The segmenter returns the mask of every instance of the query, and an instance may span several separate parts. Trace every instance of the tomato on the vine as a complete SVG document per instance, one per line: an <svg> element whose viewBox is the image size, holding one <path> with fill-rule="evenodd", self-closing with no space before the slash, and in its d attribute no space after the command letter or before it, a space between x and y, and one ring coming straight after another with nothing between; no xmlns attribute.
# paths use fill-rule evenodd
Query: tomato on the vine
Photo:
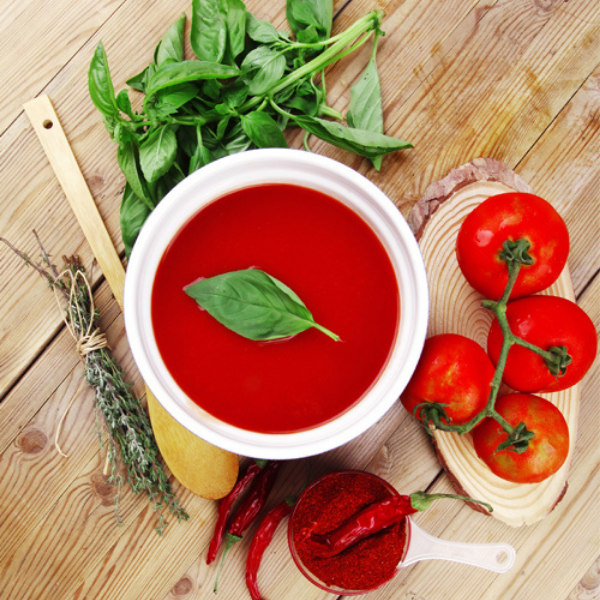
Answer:
<svg viewBox="0 0 600 600"><path fill-rule="evenodd" d="M421 408L414 409L420 404L425 403L424 407L436 403L441 404L447 418L441 421L453 425L461 425L466 423L485 408L490 391L490 384L494 374L494 368L484 349L473 340L457 334L441 334L428 338L425 342L423 352L414 374L401 396L401 400L405 408L421 420L423 416Z"/></svg>
<svg viewBox="0 0 600 600"><path fill-rule="evenodd" d="M532 296L507 303L506 315L511 332L516 336L546 351L553 347L566 347L566 352L571 358L564 375L553 374L542 357L530 349L515 344L510 348L502 378L509 387L522 392L552 392L567 389L580 381L592 365L597 352L597 340L595 327L589 316L576 304L568 299L552 296ZM497 364L503 340L503 336L497 318L489 330L487 348L492 361Z"/></svg>
<svg viewBox="0 0 600 600"><path fill-rule="evenodd" d="M531 244L527 253L534 263L522 265L510 297L515 298L539 292L550 286L558 277L565 266L569 249L569 235L566 225L556 210L546 201L536 195L520 192L509 192L490 197L473 210L464 221L458 234L456 250L459 266L470 285L486 297L492 299L500 299L508 281L508 271L506 263L501 257L504 242L525 239Z"/></svg>
<svg viewBox="0 0 600 600"><path fill-rule="evenodd" d="M565 419L559 409L546 399L529 394L511 394L498 398L495 405L496 410L513 428L524 422L527 430L534 433L525 452L519 453L507 448L498 451L498 446L507 439L508 435L497 421L489 416L471 431L474 445L477 454L496 475L506 480L517 483L537 483L554 474L565 463L569 450L569 430Z"/></svg>

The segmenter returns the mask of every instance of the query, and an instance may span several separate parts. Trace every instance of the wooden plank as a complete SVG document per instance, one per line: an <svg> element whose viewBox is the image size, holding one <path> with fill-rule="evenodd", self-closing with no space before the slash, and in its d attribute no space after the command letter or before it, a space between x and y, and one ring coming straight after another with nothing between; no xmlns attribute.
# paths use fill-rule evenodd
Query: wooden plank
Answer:
<svg viewBox="0 0 600 600"><path fill-rule="evenodd" d="M594 598L598 597L600 590L600 555L595 562L586 573L578 584L574 588L568 596L567 600L594 600Z"/></svg>
<svg viewBox="0 0 600 600"><path fill-rule="evenodd" d="M43 356L43 360L36 361L27 374L12 390L0 405L0 457L14 441L22 430L42 407L49 397L57 391L79 362L73 340L64 327ZM96 304L101 314L100 326L105 332L120 312L107 286L103 285L95 293ZM33 285L41 291L42 297L52 297L45 283L20 262L18 272L23 271ZM47 318L60 318L56 304L53 302L48 308ZM141 390L141 383L138 379L137 389ZM136 370L130 371L132 376L136 376ZM127 354L130 367L132 358Z"/></svg>
<svg viewBox="0 0 600 600"><path fill-rule="evenodd" d="M538 194L550 200L564 218L570 230L571 252L569 256L569 266L572 271L575 290L578 294L600 269L600 246L596 237L600 229L600 211L597 210L600 196L600 172L596 167L600 159L600 67L597 67L571 101L559 115L534 147L518 165L517 172L531 184Z"/></svg>
<svg viewBox="0 0 600 600"><path fill-rule="evenodd" d="M393 418L402 434L389 437L387 442L373 455L375 444L371 450L369 458L355 452L369 443L367 439L361 439L334 452L286 468L289 482L274 492L271 507L287 495L295 495L306 479L307 462L310 462L311 480L316 479L320 474L336 469L364 467L396 484L400 490L408 492L427 487L439 472L439 465L425 433L419 427L414 427L410 417L404 413L401 405L397 404L385 419ZM271 544L264 555L258 577L259 587L264 598L292 598L300 600L330 599L336 597L319 590L307 581L296 568L289 553L287 542L287 521L278 528ZM164 600L177 600L176 591L187 590L182 596L197 599L210 598L217 568L215 564L208 567L205 563L206 553L202 551L187 568L173 588L165 595ZM242 598L247 594L244 577L244 565L251 537L255 527L251 527L244 540L231 551L226 570L219 584L219 595L228 598ZM376 439L385 439L378 435Z"/></svg>
<svg viewBox="0 0 600 600"><path fill-rule="evenodd" d="M84 45L95 30L99 28L124 0L110 0L92 5L76 0L61 0L45 5L42 12L37 0L5 0L2 4L2 19L0 23L0 38L2 42L2 52L0 56L0 68L3 89L11 91L0 98L0 133L4 131L22 111L22 104L40 92Z"/></svg>
<svg viewBox="0 0 600 600"><path fill-rule="evenodd" d="M421 128L425 134L416 137L418 155L428 148L427 154L414 163L407 163L403 157L387 158L382 174L378 176L368 174L389 190L412 190L416 198L432 177L432 173L443 174L453 159L452 153L460 149L465 137L453 141L457 132L465 128L464 134L477 138L484 129L474 129L482 123L476 112L490 116L483 93L493 88L497 71L474 74L473 79L462 84L468 84L465 94L478 92L478 98L471 106L475 112L452 115L454 111L467 97L457 92L458 84L449 86L455 95L451 105L443 106L444 85L436 84L435 78L441 75L441 67L435 68L439 59L444 56L445 65L456 77L466 72L467 56L474 56L483 64L483 59L478 55L486 50L485 40L494 40L494 27L485 21L501 11L502 18L494 22L497 27L502 26L517 39L519 30L527 26L521 22L530 19L539 30L536 47L531 49L541 56L545 56L544 42L550 55L554 51L554 57L548 58L550 71L545 71L538 65L544 87L555 78L553 85L559 100L550 102L556 115L570 90L574 91L583 78L582 74L592 61L598 38L592 3L571 3L567 4L559 3L537 8L540 14L527 14L524 9L530 6L522 2L514 2L515 12L510 13L506 4L495 5L493 9L485 10L483 3L477 6L483 10L472 14L450 35L452 28L450 24L437 30L438 37L428 37L436 19L430 18L431 23L423 22L416 3L391 2L387 4L394 13L391 17L400 20L400 14L413 19L415 24L423 24L419 29L422 37L405 42L399 33L407 33L406 29L389 29L384 43L389 55L382 67L387 68L389 60L397 72L387 73L385 80L388 92L397 88L396 102L385 105L392 116L398 114L401 104L410 101L418 108L421 121L412 124L418 134ZM202 587L201 594L212 597L211 587L214 571L204 571L205 579L201 574L200 564L194 561L202 560L202 548L190 544L184 557L179 547L174 551L170 541L165 549L158 548L150 528L150 515L144 511L145 504L135 505L128 514L128 529L116 530L118 537L109 537L105 546L100 540L108 533L112 536L113 528L110 516L110 507L90 504L87 495L78 495L78 490L89 485L91 474L97 466L90 462L78 466L81 479L75 477L62 494L53 493L56 500L37 521L26 515L25 542L16 549L18 556L24 558L23 569L20 575L13 572L13 576L31 580L32 594L42 597L55 591L54 582L64 577L66 582L58 587L67 597L82 597L92 590L88 595L97 597L148 598L147 585L151 586L152 593L159 597L175 592L178 582L188 579L187 572L191 578L195 568ZM74 224L69 222L67 208L57 209L56 204L60 198L57 187L47 175L41 155L23 123L19 119L0 140L0 178L5 194L0 213L1 231L6 234L5 224L10 227L10 232L20 239L27 239L32 225L43 224L52 230L52 239L63 244L59 250L71 252L74 246L83 246L80 238L73 234ZM100 202L100 208L104 218L108 217L113 239L117 239L118 181L122 182L114 158L114 150L89 104L82 80L97 37L86 48L87 56L78 55L52 84L51 91L59 93L58 112L72 135L76 156L81 160L93 190ZM5 377L4 365L9 365L13 374L18 371L12 365L18 363L27 364L58 328L58 318L54 327L46 327L43 310L40 318L27 317L28 313L47 297L47 292L43 287L35 288L39 282L29 285L29 276L22 275L23 288L13 282L6 287L0 297L0 322L4 333L11 327L11 337L2 339L2 353L0 357L1 377ZM377 455L377 459L389 472L391 477L406 465L418 467L422 449L428 449L425 441L414 449L407 450L407 428L409 439L419 439L423 432L408 426L412 423L401 418L402 412L394 412L387 416L393 420L374 438L365 438L347 454L324 457L321 468L337 468L344 465L357 466L362 455L355 452L375 451L388 428L399 427L398 434L389 439L386 449ZM278 566L284 564L285 569L293 568L285 549L285 537L279 532L274 544L265 560L260 581L267 597L278 597L274 592L285 587L280 597L299 597L290 593L297 574L286 580L285 574L271 586L270 579L278 577ZM135 70L133 65L144 66L148 60L148 50L138 37L130 34L127 39L119 40L125 22L134 22L123 20L110 31L119 49L113 59L109 51L110 64L121 64L120 81ZM514 147L495 148L496 158L518 160L542 131L548 121L533 119L533 128L523 127L525 143L519 136L532 102L531 96L524 95L525 107L520 113L520 123L503 123L500 132L509 131L517 141ZM143 5L131 3L129 13L124 6L118 17L141 17L141 22L154 28L154 33L148 33L148 39L158 39L166 27L178 14L179 6ZM35 491L29 497L31 515L38 508L44 509L43 494L54 477L61 478L60 469L42 469L40 480L21 479L17 490L26 491L24 486L34 487ZM569 558L577 559L579 547L570 545L550 554L551 561L568 561L567 566L556 569L553 581L564 574L565 585L557 587L559 593L569 581L573 583L575 574ZM386 597L430 597L423 583L424 579L417 575L398 589L387 588ZM582 258L570 268L582 272L581 285L585 285L589 273L585 257L593 240L588 233L583 233L573 251ZM241 560L229 574L233 581L221 590L224 597L243 597L243 566ZM15 410L6 426L16 433L27 423L36 423L26 411L33 411L33 403L20 412L15 401L11 405ZM540 23L554 23L551 10L573 24L576 18L583 19L576 30L573 26L563 28L572 37L570 49L558 34L560 23L546 29ZM533 587L538 580L539 572L547 573L539 564L544 558L541 550L526 567L527 589L537 597L538 591L533 592ZM421 97L422 102L436 104L440 119L447 120L436 136L433 130L440 122L434 119L437 114L422 106L410 94L416 94L423 78L428 89ZM53 561L51 529L59 530L63 540L67 538L69 547ZM582 208L574 213L570 225L575 229L588 232L590 213ZM508 79L494 98L503 93L506 100L511 82L520 84L518 67L500 72ZM432 575L434 581L452 576L455 565L445 565L441 571L428 571L433 565L416 565L415 570L427 567L426 576ZM456 519L457 531L449 531L447 535L460 533L462 528L473 529L473 535L479 534L473 524L471 511L465 511L465 517ZM0 251L3 271L8 264L11 277L19 270L10 255ZM88 516L89 529L85 529L81 520L72 517L76 508L84 505L87 511L80 519ZM35 556L38 552L50 562L38 577ZM36 379L30 380L26 376L15 389L34 391ZM431 480L437 472L436 462L432 462L423 472L423 480ZM330 94L335 98L336 78L342 86L341 70L332 72ZM268 17L271 6L254 4L257 16ZM444 524L451 513L441 509L438 533L444 534ZM406 63L397 62L394 53L401 48L405 50ZM564 187L577 185L565 168ZM367 3L353 3L348 7L360 14ZM47 354L57 365L61 358L56 356L56 345ZM522 589L515 587L510 589L508 597L520 597ZM516 99L528 88L516 84L514 94ZM14 498L9 505L10 510L24 510ZM308 598L316 597L314 588L309 586L303 594ZM161 567L151 572L146 563L152 559ZM476 139L471 148L488 148L481 139ZM399 135L405 136L401 121L396 121L395 126ZM495 580L489 588L489 597L496 597ZM540 178L549 173L540 159ZM17 347L16 359L3 349ZM405 85L400 78L406 70L411 75ZM461 570L463 579L471 578L472 570ZM11 579L12 589L25 591L22 586ZM469 589L477 596L483 588L469 585ZM429 172L420 175L420 166L430 165ZM459 58L462 67L453 69L452 61ZM146 542L155 551L152 555L145 551ZM432 16L430 3L420 3L429 7L423 11ZM37 443L34 435L28 448L35 448ZM192 536L180 539L182 548ZM358 161L358 166L366 171L366 162ZM553 162L555 166L562 160L557 154ZM566 511L564 519L572 519L571 511ZM187 589L189 583L181 583L179 590ZM597 137L594 133L588 144L594 144ZM92 544L89 553L85 553L85 544ZM15 324L17 320L24 320L19 330ZM495 37L502 41L503 32L497 32ZM172 10L174 14L169 20L165 13ZM510 55L508 59L518 62L519 57ZM534 116L542 113L535 104ZM445 40L442 49L437 44L439 39ZM33 297L28 294L28 286L35 291ZM460 163L462 158L458 156L452 167ZM324 153L335 155L329 146ZM438 162L436 155L441 152L443 160ZM497 581L504 585L507 580L499 577ZM586 438L590 446L594 447L594 440ZM543 548L547 550L549 542L543 540ZM77 423L81 427L88 427L90 423ZM526 60L521 58L520 67L526 65ZM495 134L487 133L488 139L487 144ZM536 101L545 102L548 97L544 96ZM497 51L492 58L501 56L501 51ZM560 131L556 131L554 140L558 140ZM235 590L235 594L226 594L226 590ZM510 23L511 13L517 24ZM417 56L424 60L415 65ZM419 482L409 476L409 483ZM128 547L132 547L131 555L127 557ZM236 550L243 556L243 546ZM568 72L569 60L574 67ZM537 528L531 542L537 539ZM281 3L276 12L281 16ZM339 100L342 107L347 97ZM558 600L563 600L564 595L554 597ZM389 41L399 39L395 46ZM554 598L552 589L547 597ZM565 91L565 79L570 87ZM282 486L276 494L281 494L284 490ZM481 531L488 527L486 520ZM53 308L49 300L46 308ZM478 579L485 586L486 579ZM22 177L22 173L29 173L27 178ZM43 405L43 400L37 399L38 404ZM584 198L593 196L585 192ZM584 392L584 398L592 395ZM346 66L354 61L345 61ZM401 82L396 84L394 76ZM519 46L522 52L525 44ZM68 522L61 526L63 519ZM592 290L597 294L597 287Z"/></svg>
<svg viewBox="0 0 600 600"><path fill-rule="evenodd" d="M40 380L40 374L74 356L74 349L60 337L42 356L0 407L0 415L7 404L34 416L26 425L16 429L8 419L1 434L15 442L8 444L0 462L0 470L4 485L0 490L1 521L0 550L2 590L0 597L43 597L44 590L51 589L64 598L78 590L102 588L95 597L110 598L137 597L144 598L151 580L163 596L189 566L185 561L195 549L196 556L202 555L211 530L215 503L197 505L200 500L188 494L182 494L182 504L193 512L192 520L178 528L175 541L157 546L152 528L152 512L143 498L132 499L130 494L124 494L123 509L126 528L115 527L110 504L111 490L101 478L90 393L83 394L67 417L61 443L70 458L65 460L55 452L51 442L59 420L78 385L81 369L78 365L63 373L63 381L56 389L52 383L50 398L39 395L25 396ZM385 418L360 439L334 453L319 458L313 471L314 475L334 467L353 467L365 463L379 448L378 440L387 438L407 417L398 404ZM120 316L107 331L109 339L126 369L132 367ZM290 493L298 493L298 482L305 481L305 467L299 463L294 474L282 479L281 490L276 490L273 503ZM439 467L430 451L428 467L421 461L419 465L420 476L426 481L435 476ZM147 567L148 555L141 550L127 554L127 548L139 548L153 547L156 562L152 569ZM231 574L231 587L243 590L244 581ZM56 539L68 541L56 552ZM313 592L312 587L300 579L306 587L308 598ZM236 551L243 554L247 549L247 541ZM214 565L207 576L214 577ZM206 591L208 598L212 595L209 587Z"/></svg>
<svg viewBox="0 0 600 600"><path fill-rule="evenodd" d="M103 126L101 116L91 103L87 88L87 73L94 49L101 39L105 44L116 90L123 88L127 79L144 68L152 58L154 47L171 24L185 11L190 12L190 0L151 4L138 0L131 0L120 5L101 28L101 21L87 31L86 38L93 34L81 49L43 89L51 98L102 217L119 252L123 250L120 236L119 219L120 200L125 181L119 169L116 158L116 148ZM0 234L18 247L32 248L30 231L36 227L46 245L58 253L80 253L86 265L91 261L91 254L39 144L25 116L21 114L0 138L0 183L3 193L0 203ZM11 277L4 278L0 303L0 400L61 326L59 319L43 317L50 312L52 300L42 293L16 267L18 261L5 247L0 247L0 267L11 272ZM246 4L259 18L268 18L276 24L283 24L285 17L285 3L280 0L276 7L264 5L256 0ZM137 36L123 31L123 23L134 23ZM11 59L20 66L29 56L23 51L20 59ZM88 27L87 21L80 20L81 27ZM336 0L336 7L344 3ZM149 42L140 44L140 38Z"/></svg>
<svg viewBox="0 0 600 600"><path fill-rule="evenodd" d="M166 4L155 3L149 6L139 0L131 0L123 5L44 90L52 99L79 164L113 240L122 252L118 221L120 197L125 182L116 162L116 148L105 131L99 114L91 104L87 90L87 70L95 46L101 38L107 50L111 72L117 90L125 86L126 79L146 66L150 59L154 47L168 26L185 10L189 10L189 0ZM4 192L0 214L0 233L19 246L30 247L29 232L36 227L49 247L58 252L79 252L87 262L92 258L39 145L25 118L21 116L0 139L0 185ZM40 317L49 312L50 302L21 273L17 272L3 283L3 292L0 296L0 347L12 348L12 352L0 354L0 399L58 329L59 321ZM397 16L388 24L387 45L394 35L396 49L405 48L406 72L412 74L413 60L417 66L432 55L433 40L446 39L452 30L469 12L474 0L454 0L444 5L444 19L433 19L435 11L430 4L412 0L400 11L408 20L399 31L393 31L401 17ZM254 1L247 3L249 9L259 18L266 18L278 26L285 27L285 2L279 0L275 6ZM355 0L339 17L336 28L344 27L373 8L367 0ZM338 93L348 94L348 81L333 73L329 95L333 102ZM0 262L12 273L17 262L5 249L0 248ZM139 43L139 36L122 34L122 23L135 23L135 31L142 32L147 43ZM397 64L393 54L382 54L380 64L384 70L389 63L395 69ZM358 57L356 61L348 59L343 63L354 66L353 78L364 64ZM394 73L384 73L394 87L404 84ZM401 3L396 0L382 5L394 14ZM422 29L422 34L411 38L407 33ZM344 89L338 92L335 82L338 78ZM326 146L321 152L331 155L333 150ZM336 0L336 10L345 4L340 0ZM301 137L294 144L300 148ZM26 179L21 173L29 173ZM372 169L369 175L375 177Z"/></svg>

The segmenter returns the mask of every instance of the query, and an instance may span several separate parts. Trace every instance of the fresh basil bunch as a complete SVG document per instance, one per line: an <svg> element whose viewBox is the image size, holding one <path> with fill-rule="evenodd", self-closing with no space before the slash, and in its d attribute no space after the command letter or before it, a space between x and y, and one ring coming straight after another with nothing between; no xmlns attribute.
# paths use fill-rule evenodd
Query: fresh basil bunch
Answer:
<svg viewBox="0 0 600 600"><path fill-rule="evenodd" d="M255 18L240 0L193 0L189 42L198 60L184 60L184 15L172 25L155 49L153 61L141 72L127 81L130 87L144 94L142 109L134 112L127 89L115 94L103 45L98 44L89 69L89 90L92 101L102 114L107 130L118 145L117 159L127 181L121 205L121 228L123 241L128 256L146 218L166 193L187 175L213 160L251 148L288 147L282 132L288 125L301 127L306 131L305 146L308 150L307 137L312 134L341 148L369 158L378 170L384 154L411 147L409 143L384 135L380 86L375 57L383 11L373 11L341 33L331 37L332 19L332 0L287 0L286 13L291 33L279 31L269 22ZM345 126L343 115L326 104L324 69L373 37L373 51L366 69L352 90Z"/></svg>

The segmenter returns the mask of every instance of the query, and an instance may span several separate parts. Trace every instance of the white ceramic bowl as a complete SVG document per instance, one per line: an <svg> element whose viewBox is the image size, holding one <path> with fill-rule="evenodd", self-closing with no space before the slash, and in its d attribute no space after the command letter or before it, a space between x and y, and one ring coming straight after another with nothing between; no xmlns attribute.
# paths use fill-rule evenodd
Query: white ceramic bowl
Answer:
<svg viewBox="0 0 600 600"><path fill-rule="evenodd" d="M284 149L262 149L240 153L215 161L192 174L175 187L160 203L147 220L133 249L127 269L124 297L124 314L127 335L135 361L147 385L161 404L179 423L206 441L241 455L257 458L290 459L315 455L335 448L353 439L378 421L395 402L407 384L417 364L425 339L429 307L426 273L418 245L406 222L394 204L372 183L353 169L326 157L298 150ZM285 183L315 189L344 203L368 223L385 247L395 271L399 287L400 305L400 320L394 346L385 369L367 394L353 407L332 421L308 430L286 434L264 434L237 428L214 417L199 407L181 390L164 365L154 337L151 316L151 297L155 273L165 249L184 223L201 208L228 193L241 188L265 183Z"/></svg>

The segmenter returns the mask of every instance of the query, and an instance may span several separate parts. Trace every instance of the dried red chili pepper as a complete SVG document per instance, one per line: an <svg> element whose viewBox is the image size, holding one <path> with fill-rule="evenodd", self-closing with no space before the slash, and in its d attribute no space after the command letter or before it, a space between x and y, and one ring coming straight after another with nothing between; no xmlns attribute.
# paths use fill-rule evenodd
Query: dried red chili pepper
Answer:
<svg viewBox="0 0 600 600"><path fill-rule="evenodd" d="M281 463L274 461L267 464L254 479L250 491L236 512L227 530L225 547L213 589L216 593L219 578L227 555L234 544L242 539L242 535L250 525L263 507L274 485Z"/></svg>
<svg viewBox="0 0 600 600"><path fill-rule="evenodd" d="M232 536L241 536L253 521L263 507L274 485L281 463L276 461L272 461L267 464L254 481L249 494L243 501L232 520L227 530Z"/></svg>
<svg viewBox="0 0 600 600"><path fill-rule="evenodd" d="M405 517L418 511L411 504L410 496L392 496L368 506L356 514L335 530L325 535L312 534L306 541L316 557L332 557L364 538L374 534L390 526Z"/></svg>
<svg viewBox="0 0 600 600"><path fill-rule="evenodd" d="M232 490L221 500L218 510L218 515L214 533L209 546L206 562L208 564L214 561L224 537L228 518L230 514L231 508L236 499L240 496L249 484L265 465L267 461L254 461L249 465L244 474L237 482Z"/></svg>
<svg viewBox="0 0 600 600"><path fill-rule="evenodd" d="M361 540L377 533L409 515L427 509L433 500L444 498L458 499L482 504L491 512L492 508L489 504L465 497L452 494L428 494L420 491L410 495L398 495L383 499L368 506L354 515L339 527L325 535L311 535L306 541L316 557L331 557L340 553Z"/></svg>
<svg viewBox="0 0 600 600"><path fill-rule="evenodd" d="M269 545L278 526L291 512L295 500L291 498L286 498L266 515L256 531L252 540L247 557L246 570L246 583L252 600L261 600L261 596L258 589L257 579L257 575L264 552Z"/></svg>

